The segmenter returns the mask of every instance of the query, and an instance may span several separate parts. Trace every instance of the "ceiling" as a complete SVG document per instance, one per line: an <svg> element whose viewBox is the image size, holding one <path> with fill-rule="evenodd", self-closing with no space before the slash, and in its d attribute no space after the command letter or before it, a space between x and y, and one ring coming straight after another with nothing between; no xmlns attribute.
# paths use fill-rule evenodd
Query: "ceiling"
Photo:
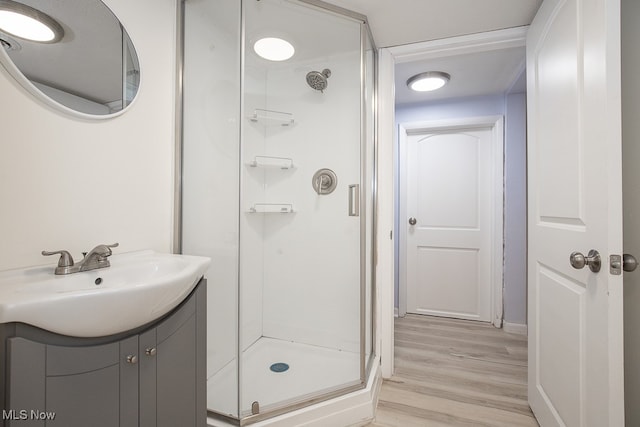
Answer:
<svg viewBox="0 0 640 427"><path fill-rule="evenodd" d="M543 0L371 0L324 0L329 3L366 15L377 47L392 47L529 25ZM504 93L509 90L524 90L524 81L521 76L524 65L525 47L510 47L503 49L436 58L421 59L396 64L396 104L406 104L454 98ZM417 93L406 89L406 80L413 75L426 71L444 71L451 75L451 82L441 90L434 92Z"/></svg>
<svg viewBox="0 0 640 427"><path fill-rule="evenodd" d="M68 0L62 1L20 0L20 3L36 8L52 17L64 28L65 34L61 42L52 44L34 42L23 39L13 39L12 42L17 44L18 48L7 52L13 61L25 76L31 80L104 104L122 98L122 33L120 23L107 6L99 0Z"/></svg>
<svg viewBox="0 0 640 427"><path fill-rule="evenodd" d="M464 35L500 29L529 25L543 0L371 0L324 0L327 2L367 16L377 47L387 47Z"/></svg>
<svg viewBox="0 0 640 427"><path fill-rule="evenodd" d="M407 62L398 63L395 68L395 89L396 105L428 102L456 98L490 95L501 94L510 91L516 93L525 91L524 80L520 78L524 70L525 50L524 46L503 49ZM406 81L411 77L424 71L442 71L448 73L451 77L449 83L439 90L431 92L416 92L409 89L406 85Z"/></svg>

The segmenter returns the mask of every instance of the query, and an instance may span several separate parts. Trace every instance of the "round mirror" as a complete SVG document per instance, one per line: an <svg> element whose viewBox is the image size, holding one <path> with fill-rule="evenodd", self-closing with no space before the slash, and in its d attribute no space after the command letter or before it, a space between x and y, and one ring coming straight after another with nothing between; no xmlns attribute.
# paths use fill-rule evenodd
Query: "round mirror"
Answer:
<svg viewBox="0 0 640 427"><path fill-rule="evenodd" d="M99 0L23 0L19 2L8 0L0 0L0 62L24 87L40 99L60 109L85 117L105 118L121 113L133 100L139 88L140 76L138 57L129 36L120 22L106 5Z"/></svg>

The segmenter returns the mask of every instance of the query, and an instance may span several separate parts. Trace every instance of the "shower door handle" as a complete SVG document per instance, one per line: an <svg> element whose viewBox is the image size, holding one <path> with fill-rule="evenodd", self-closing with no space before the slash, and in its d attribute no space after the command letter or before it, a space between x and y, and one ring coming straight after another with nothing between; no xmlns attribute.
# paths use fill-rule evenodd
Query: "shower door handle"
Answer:
<svg viewBox="0 0 640 427"><path fill-rule="evenodd" d="M349 207L348 212L349 216L359 216L360 207L359 184L353 184L349 186L348 190L349 196Z"/></svg>

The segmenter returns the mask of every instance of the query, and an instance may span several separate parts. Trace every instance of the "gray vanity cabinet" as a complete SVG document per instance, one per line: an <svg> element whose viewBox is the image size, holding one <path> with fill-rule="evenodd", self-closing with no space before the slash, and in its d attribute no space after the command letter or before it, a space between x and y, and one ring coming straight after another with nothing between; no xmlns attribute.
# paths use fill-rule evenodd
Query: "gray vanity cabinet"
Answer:
<svg viewBox="0 0 640 427"><path fill-rule="evenodd" d="M5 336L5 401L3 407L3 426L91 427L204 427L206 423L206 288L204 278L188 299L170 314L159 321L128 336L88 345L86 341L63 337L56 340L55 335L28 327L22 335L18 327L10 336ZM49 413L55 413L55 418L46 420Z"/></svg>

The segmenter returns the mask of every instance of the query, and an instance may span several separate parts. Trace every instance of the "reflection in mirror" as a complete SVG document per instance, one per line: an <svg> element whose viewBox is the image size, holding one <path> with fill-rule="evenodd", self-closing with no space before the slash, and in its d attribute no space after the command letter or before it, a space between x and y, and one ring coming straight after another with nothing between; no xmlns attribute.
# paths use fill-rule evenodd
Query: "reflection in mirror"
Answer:
<svg viewBox="0 0 640 427"><path fill-rule="evenodd" d="M138 57L126 30L107 6L99 0L23 0L19 2L8 0L0 0L0 42L4 49L0 49L0 61L9 72L30 91L50 104L61 105L84 115L105 116L116 114L132 102L138 90L140 77ZM4 18L14 17L19 13L23 19L39 22L50 28L53 36L35 41L35 37L20 32L19 28Z"/></svg>

